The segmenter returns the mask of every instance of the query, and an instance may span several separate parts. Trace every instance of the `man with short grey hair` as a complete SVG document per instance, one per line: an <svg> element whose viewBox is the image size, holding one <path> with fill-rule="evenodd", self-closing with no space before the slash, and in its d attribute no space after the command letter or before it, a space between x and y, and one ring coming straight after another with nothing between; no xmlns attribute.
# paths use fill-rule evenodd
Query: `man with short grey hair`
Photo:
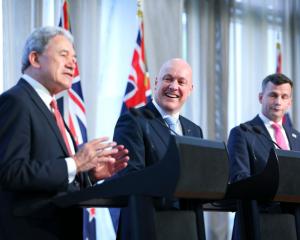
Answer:
<svg viewBox="0 0 300 240"><path fill-rule="evenodd" d="M73 45L73 38L70 33L60 27L44 27L36 30L30 35L25 45L22 60L22 76L18 83L0 96L0 200L1 209L0 220L0 239L18 240L23 239L82 239L82 210L78 208L61 209L51 205L51 199L57 195L66 192L74 191L90 186L95 181L109 177L127 166L128 152L122 145L118 145L114 142L109 142L107 137L102 137L91 141L85 144L77 151L77 147L58 110L55 98L56 94L71 87L75 69L76 57Z"/></svg>

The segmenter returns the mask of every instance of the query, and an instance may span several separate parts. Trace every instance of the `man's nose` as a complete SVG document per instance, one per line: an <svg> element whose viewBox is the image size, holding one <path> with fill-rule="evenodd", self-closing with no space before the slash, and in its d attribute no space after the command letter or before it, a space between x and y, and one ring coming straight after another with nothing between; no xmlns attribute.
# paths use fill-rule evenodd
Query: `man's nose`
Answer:
<svg viewBox="0 0 300 240"><path fill-rule="evenodd" d="M177 80L175 80L170 83L169 88L173 90L177 90L178 88L178 84Z"/></svg>
<svg viewBox="0 0 300 240"><path fill-rule="evenodd" d="M275 100L275 101L277 104L281 104L282 100L281 96L278 96Z"/></svg>
<svg viewBox="0 0 300 240"><path fill-rule="evenodd" d="M69 59L68 57L67 67L70 69L74 70L76 66L76 59L74 57L70 57Z"/></svg>

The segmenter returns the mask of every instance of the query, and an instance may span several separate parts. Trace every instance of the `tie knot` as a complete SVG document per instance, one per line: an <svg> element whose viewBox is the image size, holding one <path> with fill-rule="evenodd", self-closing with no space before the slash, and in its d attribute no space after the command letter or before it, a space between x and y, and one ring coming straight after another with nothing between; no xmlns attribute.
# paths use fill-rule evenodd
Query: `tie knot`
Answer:
<svg viewBox="0 0 300 240"><path fill-rule="evenodd" d="M50 105L52 108L56 110L57 108L57 103L55 99L53 99L50 103Z"/></svg>
<svg viewBox="0 0 300 240"><path fill-rule="evenodd" d="M277 131L281 129L281 126L279 125L280 124L274 123L271 125L274 130Z"/></svg>
<svg viewBox="0 0 300 240"><path fill-rule="evenodd" d="M178 121L174 118L170 116L168 116L164 119L169 126L169 127L173 128L171 127L176 126L176 123Z"/></svg>

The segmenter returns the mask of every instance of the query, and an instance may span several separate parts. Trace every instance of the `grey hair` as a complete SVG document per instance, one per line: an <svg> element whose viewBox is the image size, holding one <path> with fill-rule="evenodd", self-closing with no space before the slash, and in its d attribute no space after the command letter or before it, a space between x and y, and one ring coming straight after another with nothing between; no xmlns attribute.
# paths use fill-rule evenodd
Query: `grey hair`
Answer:
<svg viewBox="0 0 300 240"><path fill-rule="evenodd" d="M65 37L66 37L73 45L74 41L72 34L68 31L60 27L50 26L46 26L48 27L43 27L36 29L31 33L27 39L23 50L22 59L22 69L21 67L22 74L30 65L29 58L29 54L34 51L38 53L43 53L47 45L51 39L58 35L61 35Z"/></svg>

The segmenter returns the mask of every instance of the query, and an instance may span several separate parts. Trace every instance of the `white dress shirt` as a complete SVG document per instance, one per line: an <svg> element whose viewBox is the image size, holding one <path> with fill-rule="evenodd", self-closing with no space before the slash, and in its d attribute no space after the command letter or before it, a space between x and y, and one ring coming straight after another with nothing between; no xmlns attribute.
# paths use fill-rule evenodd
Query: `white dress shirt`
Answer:
<svg viewBox="0 0 300 240"><path fill-rule="evenodd" d="M179 118L180 113L179 112L171 115L166 113L157 103L154 98L152 101L154 105L164 120L169 116L175 119L176 121L176 133L179 135L183 135L182 127L180 123ZM167 124L166 122L166 126L168 126Z"/></svg>
<svg viewBox="0 0 300 240"><path fill-rule="evenodd" d="M264 115L261 113L260 112L259 116L262 120L268 131L273 141L276 142L275 135L275 131L273 127L271 126L276 122L274 122L270 120ZM285 131L282 125L282 119L281 121L276 123L277 124L280 126L280 129L282 133L286 143L287 143L288 150L290 150L290 147L288 139ZM277 148L278 148L275 144L273 145Z"/></svg>
<svg viewBox="0 0 300 240"><path fill-rule="evenodd" d="M53 98L48 90L40 83L28 75L24 74L23 73L22 78L25 80L31 85L45 104L49 110L49 111L53 112L50 106L50 104ZM64 159L65 160L67 165L68 173L68 182L71 183L75 178L77 171L76 164L74 159L70 157ZM75 153L75 149L69 132L66 129L66 133L67 137L71 150L73 154Z"/></svg>

